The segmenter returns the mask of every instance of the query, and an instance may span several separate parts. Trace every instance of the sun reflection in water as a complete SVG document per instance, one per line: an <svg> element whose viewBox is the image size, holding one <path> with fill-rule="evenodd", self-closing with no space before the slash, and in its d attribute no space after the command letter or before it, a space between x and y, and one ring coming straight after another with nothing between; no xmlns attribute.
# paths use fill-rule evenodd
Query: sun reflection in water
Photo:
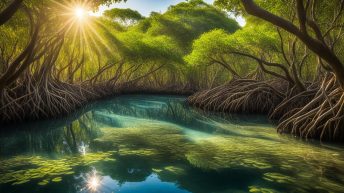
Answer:
<svg viewBox="0 0 344 193"><path fill-rule="evenodd" d="M96 192L99 188L101 184L100 183L100 179L97 175L96 170L94 170L92 175L90 177L87 182L87 189L93 192Z"/></svg>
<svg viewBox="0 0 344 193"><path fill-rule="evenodd" d="M103 178L94 167L91 171L87 173L81 174L80 178L82 179L82 184L80 187L79 185L80 191L78 192L83 193L100 193L102 188L104 188L102 182Z"/></svg>

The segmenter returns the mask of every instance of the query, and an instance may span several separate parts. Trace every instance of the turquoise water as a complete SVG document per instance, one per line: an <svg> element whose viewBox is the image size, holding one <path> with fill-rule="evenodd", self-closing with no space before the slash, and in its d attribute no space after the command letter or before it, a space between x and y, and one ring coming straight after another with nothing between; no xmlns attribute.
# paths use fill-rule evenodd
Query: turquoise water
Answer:
<svg viewBox="0 0 344 193"><path fill-rule="evenodd" d="M63 119L33 122L18 125L0 126L0 193L84 193L89 192L112 193L212 193L247 192L344 192L344 147L303 141L288 135L278 135L275 129L264 116L225 115L205 112L186 106L185 97L168 96L128 95L94 103Z"/></svg>

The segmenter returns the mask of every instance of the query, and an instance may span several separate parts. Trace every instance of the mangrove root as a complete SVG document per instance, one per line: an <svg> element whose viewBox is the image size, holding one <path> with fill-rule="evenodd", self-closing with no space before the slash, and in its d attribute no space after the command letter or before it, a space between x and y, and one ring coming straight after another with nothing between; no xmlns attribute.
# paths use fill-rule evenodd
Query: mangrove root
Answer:
<svg viewBox="0 0 344 193"><path fill-rule="evenodd" d="M219 86L209 90L199 92L195 94L188 98L188 102L192 105L199 107L206 110L226 112L239 113L271 113L274 108L283 100L284 96L281 91L275 89L282 86L278 85L278 87L275 82L261 81L254 80L250 79L235 79L225 85Z"/></svg>
<svg viewBox="0 0 344 193"><path fill-rule="evenodd" d="M281 133L290 133L294 135L299 136L303 138L317 138L322 140L335 141L343 141L344 137L344 91L338 84L334 75L329 78L324 79L318 91L315 95L313 99L303 107L298 109L294 114L280 122L278 126L278 131Z"/></svg>

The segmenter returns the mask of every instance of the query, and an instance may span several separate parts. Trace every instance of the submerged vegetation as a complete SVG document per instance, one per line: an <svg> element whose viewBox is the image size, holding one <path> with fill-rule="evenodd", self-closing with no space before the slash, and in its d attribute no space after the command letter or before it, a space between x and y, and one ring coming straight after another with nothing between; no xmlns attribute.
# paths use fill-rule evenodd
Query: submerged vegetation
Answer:
<svg viewBox="0 0 344 193"><path fill-rule="evenodd" d="M301 191L316 189L316 190L340 192L344 187L336 184L332 179L342 179L342 175L343 171L337 171L339 176L333 176L332 170L340 169L343 162L342 158L334 151L325 150L321 147L310 150L310 144L298 144L294 146L288 143L293 139L280 139L270 140L275 138L276 134L271 130L271 139L258 138L254 137L242 137L257 133L255 131L262 130L266 131L270 128L264 128L256 127L249 132L243 135L233 136L224 136L220 135L208 138L192 140L184 135L173 126L161 125L156 128L142 124L140 128L107 128L101 129L104 136L94 140L98 145L107 144L110 151L116 149L119 156L131 156L146 162L157 162L161 162L175 164L176 160L182 163L186 162L192 166L204 170L212 170L219 171L230 168L232 170L244 168L261 171L265 180L278 183L286 187L290 186L295 190ZM173 167L155 168L152 170L160 174L167 170L178 175L185 175L185 168L179 168L178 165ZM322 162L319 157L332 161L327 165L319 164ZM318 180L321 181L322 186L314 187L313 183ZM291 172L291 168L303 168L304 171L297 171ZM312 170L314 166L320 167L312 173L304 172ZM240 130L236 130L239 134L246 129L242 128ZM223 125L222 129L232 129ZM303 180L302 184L295 183ZM286 175L285 170L291 173ZM332 173L329 177L326 173ZM167 137L161 138L162 135Z"/></svg>
<svg viewBox="0 0 344 193"><path fill-rule="evenodd" d="M109 157L113 154L110 152L105 153L91 153L86 155L82 157L66 157L59 159L53 159L45 158L38 156L33 157L29 156L20 156L14 157L10 159L0 161L1 165L0 169L1 171L0 184L12 183L12 185L24 184L30 182L31 180L38 181L38 185L46 185L51 182L59 182L63 179L61 177L65 175L74 175L73 167L80 166L81 164L86 166L92 164L102 161L115 161L115 159ZM30 169L12 170L19 167L33 167Z"/></svg>

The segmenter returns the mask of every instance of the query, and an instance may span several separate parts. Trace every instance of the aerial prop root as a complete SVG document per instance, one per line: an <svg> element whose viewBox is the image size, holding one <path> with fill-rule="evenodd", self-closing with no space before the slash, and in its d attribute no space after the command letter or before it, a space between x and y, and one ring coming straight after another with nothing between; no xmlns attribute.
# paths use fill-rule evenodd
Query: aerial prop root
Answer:
<svg viewBox="0 0 344 193"><path fill-rule="evenodd" d="M331 77L324 79L318 91L312 100L303 107L298 109L293 115L287 118L281 122L278 126L278 131L281 133L291 133L298 136L305 138L318 138L322 140L340 141L344 141L344 92L342 88L337 84L336 78L333 74Z"/></svg>
<svg viewBox="0 0 344 193"><path fill-rule="evenodd" d="M219 86L212 89L199 92L195 94L188 98L188 102L192 105L208 110L238 113L244 113L248 112L255 113L269 113L282 101L285 96L281 91L277 90L274 86L275 83L271 81L261 81L249 79L235 79L228 83L229 84Z"/></svg>
<svg viewBox="0 0 344 193"><path fill-rule="evenodd" d="M0 121L4 122L28 119L34 119L54 117L64 114L70 113L86 102L98 97L92 89L82 88L86 85L73 85L55 80L47 79L49 80L37 81L25 81L27 84L14 88L7 88L1 91L0 108Z"/></svg>
<svg viewBox="0 0 344 193"><path fill-rule="evenodd" d="M298 110L308 104L314 97L319 89L320 85L316 82L317 83L313 83L307 87L307 89L303 91L298 91L295 87L289 91L288 91L286 96L281 103L277 105L275 109L269 114L269 118L272 120L277 120L278 122L282 120L284 120L295 114Z"/></svg>

